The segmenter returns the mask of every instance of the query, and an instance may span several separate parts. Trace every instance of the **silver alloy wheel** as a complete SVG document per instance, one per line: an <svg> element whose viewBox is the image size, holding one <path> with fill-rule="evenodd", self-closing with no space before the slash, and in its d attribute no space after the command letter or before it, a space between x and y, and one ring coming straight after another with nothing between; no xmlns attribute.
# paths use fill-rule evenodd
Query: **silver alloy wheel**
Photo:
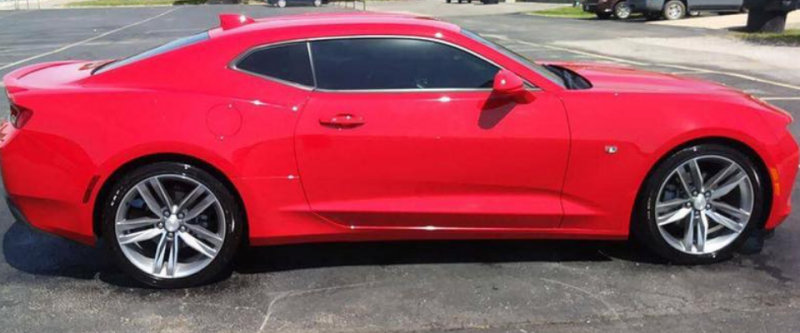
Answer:
<svg viewBox="0 0 800 333"><path fill-rule="evenodd" d="M282 8L286 7L287 3L287 1L285 0L279 0L277 3L278 7Z"/></svg>
<svg viewBox="0 0 800 333"><path fill-rule="evenodd" d="M624 1L615 6L615 15L618 19L622 19L623 20L629 18L631 14L631 10L630 6L628 6L626 1Z"/></svg>
<svg viewBox="0 0 800 333"><path fill-rule="evenodd" d="M669 245L682 252L695 255L711 254L718 251L733 243L746 228L754 208L754 189L749 175L739 164L725 157L714 155L706 155L691 159L673 170L661 186L655 208L655 216L660 234Z"/></svg>
<svg viewBox="0 0 800 333"><path fill-rule="evenodd" d="M672 3L671 3L667 9L666 17L671 20L676 20L681 18L684 14L683 12L683 8L680 3L674 2Z"/></svg>
<svg viewBox="0 0 800 333"><path fill-rule="evenodd" d="M204 185L184 175L167 174L150 177L138 183L127 192L121 201L115 217L115 230L117 242L127 259L140 270L155 277L172 279L190 276L200 271L209 265L221 250L225 239L226 225L224 210L216 196Z"/></svg>
<svg viewBox="0 0 800 333"><path fill-rule="evenodd" d="M322 0L314 0L314 3L313 3L315 7L320 7L322 4Z"/></svg>

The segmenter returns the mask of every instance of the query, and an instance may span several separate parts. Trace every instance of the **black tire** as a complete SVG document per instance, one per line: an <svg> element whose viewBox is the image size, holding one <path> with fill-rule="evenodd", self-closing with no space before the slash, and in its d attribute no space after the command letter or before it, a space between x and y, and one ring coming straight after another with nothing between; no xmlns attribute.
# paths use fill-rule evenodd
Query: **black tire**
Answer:
<svg viewBox="0 0 800 333"><path fill-rule="evenodd" d="M612 14L610 13L596 13L596 16L601 20L606 20L611 18Z"/></svg>
<svg viewBox="0 0 800 333"><path fill-rule="evenodd" d="M629 8L625 0L617 2L614 6L614 15L617 19L624 20L630 18L631 14L630 6Z"/></svg>
<svg viewBox="0 0 800 333"><path fill-rule="evenodd" d="M449 3L447 4L451 3L452 0L446 0L446 3Z"/></svg>
<svg viewBox="0 0 800 333"><path fill-rule="evenodd" d="M730 147L717 144L701 144L682 149L674 153L663 161L651 172L642 189L633 215L632 228L633 236L644 245L663 258L673 263L694 265L699 264L708 264L728 260L737 251L756 229L761 227L767 217L765 213L767 190L760 181L766 177L758 171L757 162L741 152ZM740 165L750 178L754 192L754 203L753 210L747 225L734 241L717 251L705 254L691 254L680 251L668 244L660 232L656 223L655 214L655 205L657 201L661 185L674 170L685 162L699 156L720 155Z"/></svg>
<svg viewBox="0 0 800 333"><path fill-rule="evenodd" d="M193 287L214 282L230 273L234 257L242 242L244 224L241 209L230 190L221 181L204 170L185 163L169 162L157 162L140 167L126 174L111 187L108 195L104 201L101 214L102 230L105 239L105 243L114 258L117 265L125 272L136 280L152 287L169 289ZM179 175L190 178L205 186L215 195L223 209L225 217L227 231L217 256L203 269L192 275L180 278L161 278L144 272L131 263L124 254L115 235L115 215L124 195L141 181L157 175Z"/></svg>
<svg viewBox="0 0 800 333"><path fill-rule="evenodd" d="M682 1L678 0L672 0L665 3L662 14L665 19L670 20L676 20L683 19L687 14L687 10L686 6ZM673 7L676 12L672 13Z"/></svg>

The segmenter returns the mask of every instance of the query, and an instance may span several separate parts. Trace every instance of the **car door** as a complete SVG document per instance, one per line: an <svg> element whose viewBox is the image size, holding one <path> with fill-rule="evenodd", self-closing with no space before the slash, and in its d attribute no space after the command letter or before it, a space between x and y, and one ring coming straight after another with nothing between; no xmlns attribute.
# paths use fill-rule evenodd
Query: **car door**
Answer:
<svg viewBox="0 0 800 333"><path fill-rule="evenodd" d="M689 10L698 10L721 11L733 11L741 9L743 5L743 0L688 0Z"/></svg>
<svg viewBox="0 0 800 333"><path fill-rule="evenodd" d="M491 93L492 81L500 67L475 54L445 42L415 38L383 37L321 40L310 42L317 89L312 94L302 113L296 132L296 148L301 180L312 210L331 221L351 227L423 228L428 230L441 228L557 228L562 216L560 197L569 150L569 134L565 110L557 98L531 87L536 99L527 105Z"/></svg>

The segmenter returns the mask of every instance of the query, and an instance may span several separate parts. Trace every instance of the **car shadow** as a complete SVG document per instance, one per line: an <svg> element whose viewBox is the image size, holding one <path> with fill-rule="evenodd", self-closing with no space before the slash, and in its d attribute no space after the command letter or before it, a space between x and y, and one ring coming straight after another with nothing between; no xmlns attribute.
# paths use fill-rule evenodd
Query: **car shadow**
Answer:
<svg viewBox="0 0 800 333"><path fill-rule="evenodd" d="M380 266L422 264L446 264L465 263L488 264L531 262L596 262L620 260L642 263L663 264L665 262L631 242L573 241L537 240L460 240L456 241L420 241L308 244L249 248L240 254L236 266L236 271L241 274L253 274L339 266Z"/></svg>
<svg viewBox="0 0 800 333"><path fill-rule="evenodd" d="M486 130L496 127L516 106L518 104L508 97L499 95L499 94L493 91L489 97L484 103L481 109L481 112L478 121L479 128Z"/></svg>
<svg viewBox="0 0 800 333"><path fill-rule="evenodd" d="M378 266L418 264L475 263L487 264L517 262L596 262L616 260L660 264L664 262L631 242L514 240L510 241L491 240L487 241L421 241L306 244L248 248L239 253L233 270L240 274L257 274L314 268L356 266ZM127 276L115 266L102 243L95 247L91 247L37 231L23 223L15 222L3 237L3 253L8 264L15 269L33 275L56 276L87 280L97 279L112 285L129 288L149 288Z"/></svg>
<svg viewBox="0 0 800 333"><path fill-rule="evenodd" d="M15 269L29 274L45 276L58 276L86 280L99 279L110 284L123 287L142 287L140 283L128 277L114 265L109 255L105 250L102 243L98 243L96 247L87 246L76 242L41 232L21 222L14 222L3 237L3 254L6 262Z"/></svg>

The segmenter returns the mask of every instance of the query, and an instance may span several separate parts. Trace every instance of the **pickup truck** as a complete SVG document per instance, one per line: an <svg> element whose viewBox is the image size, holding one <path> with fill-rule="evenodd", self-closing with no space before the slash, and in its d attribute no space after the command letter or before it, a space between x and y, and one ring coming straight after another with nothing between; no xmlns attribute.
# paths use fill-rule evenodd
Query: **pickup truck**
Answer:
<svg viewBox="0 0 800 333"><path fill-rule="evenodd" d="M643 13L648 19L655 19L664 18L668 20L676 20L684 18L689 12L714 12L719 13L734 12L741 12L743 7L743 0L627 0L627 3L632 13Z"/></svg>

